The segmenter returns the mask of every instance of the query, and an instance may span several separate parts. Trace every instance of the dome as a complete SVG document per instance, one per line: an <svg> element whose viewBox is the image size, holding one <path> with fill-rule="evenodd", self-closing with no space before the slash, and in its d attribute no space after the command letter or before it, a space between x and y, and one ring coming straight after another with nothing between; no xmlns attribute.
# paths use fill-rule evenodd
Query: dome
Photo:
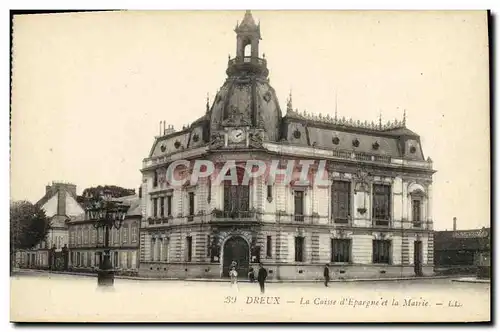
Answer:
<svg viewBox="0 0 500 332"><path fill-rule="evenodd" d="M274 89L270 86L268 77L267 61L259 56L258 44L260 39L260 26L255 23L249 11L246 12L244 20L235 29L237 36L237 50L236 57L228 60L227 78L217 94L210 110L210 131L216 131L225 127L242 126L263 130L264 140L277 141L280 137L280 126L282 115L278 100Z"/></svg>
<svg viewBox="0 0 500 332"><path fill-rule="evenodd" d="M228 78L217 94L211 109L210 124L210 130L217 130L227 126L247 126L264 130L264 139L274 141L279 140L279 131L282 114L280 108L274 89L269 85L268 81L249 76L243 76L241 77L232 77Z"/></svg>

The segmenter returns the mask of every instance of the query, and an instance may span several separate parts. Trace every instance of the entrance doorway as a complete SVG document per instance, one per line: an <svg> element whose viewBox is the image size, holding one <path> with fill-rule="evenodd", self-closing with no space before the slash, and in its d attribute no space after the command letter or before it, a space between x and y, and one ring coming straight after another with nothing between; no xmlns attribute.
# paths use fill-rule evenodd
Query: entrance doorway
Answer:
<svg viewBox="0 0 500 332"><path fill-rule="evenodd" d="M422 241L419 240L414 242L414 271L416 276L421 276L423 275L422 270L422 255L423 257L422 248Z"/></svg>
<svg viewBox="0 0 500 332"><path fill-rule="evenodd" d="M239 236L234 236L236 237L232 237L225 242L223 253L223 277L229 277L229 271L232 261L236 262L236 269L238 273L238 278L246 278L248 273L249 267L249 259L250 251L249 246L246 240Z"/></svg>

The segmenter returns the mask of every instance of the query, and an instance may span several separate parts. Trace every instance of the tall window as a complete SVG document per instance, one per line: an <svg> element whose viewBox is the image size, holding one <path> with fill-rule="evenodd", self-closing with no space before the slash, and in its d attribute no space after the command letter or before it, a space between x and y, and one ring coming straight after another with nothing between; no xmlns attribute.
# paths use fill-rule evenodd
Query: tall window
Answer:
<svg viewBox="0 0 500 332"><path fill-rule="evenodd" d="M346 263L350 262L351 250L351 240L349 239L332 239L331 242L331 262L337 262Z"/></svg>
<svg viewBox="0 0 500 332"><path fill-rule="evenodd" d="M97 236L97 230L94 228L92 228L91 239L91 244L96 245L97 243L96 244Z"/></svg>
<svg viewBox="0 0 500 332"><path fill-rule="evenodd" d="M113 227L112 232L114 241L112 242L117 243L119 243L120 239L120 233L118 229L114 228Z"/></svg>
<svg viewBox="0 0 500 332"><path fill-rule="evenodd" d="M189 192L189 215L191 216L195 214L195 193L193 192Z"/></svg>
<svg viewBox="0 0 500 332"><path fill-rule="evenodd" d="M190 236L186 238L187 251L187 255L186 260L187 262L191 262L192 258L192 237Z"/></svg>
<svg viewBox="0 0 500 332"><path fill-rule="evenodd" d="M391 218L391 212L390 214L391 206L391 186L387 185L375 184L373 187L373 217L377 225L388 225Z"/></svg>
<svg viewBox="0 0 500 332"><path fill-rule="evenodd" d="M89 233L90 229L85 228L83 231L84 235L84 244L88 244L89 242ZM59 245L58 243L57 246Z"/></svg>
<svg viewBox="0 0 500 332"><path fill-rule="evenodd" d="M238 168L236 169L238 181L237 185L233 185L231 180L226 180L224 183L224 212L227 214L241 212L246 212L250 210L249 205L249 199L250 195L249 191L249 185L243 185L244 173L244 169ZM229 172L225 175L229 175Z"/></svg>
<svg viewBox="0 0 500 332"><path fill-rule="evenodd" d="M153 217L157 217L158 213L158 198L154 198L153 201Z"/></svg>
<svg viewBox="0 0 500 332"><path fill-rule="evenodd" d="M169 252L168 254L169 248L169 243L170 239L167 237L168 238L164 238L162 242L163 246L163 252L162 250L163 255L163 259L164 261L168 261Z"/></svg>
<svg viewBox="0 0 500 332"><path fill-rule="evenodd" d="M127 243L128 241L129 229L129 225L124 225L122 228L123 235L122 233L122 235L123 243Z"/></svg>
<svg viewBox="0 0 500 332"><path fill-rule="evenodd" d="M150 260L153 261L155 260L155 250L156 242L156 238L152 237L151 239L150 246Z"/></svg>
<svg viewBox="0 0 500 332"><path fill-rule="evenodd" d="M421 225L422 218L421 213L421 200L419 199L413 199L412 202L412 219L414 227L420 227Z"/></svg>
<svg viewBox="0 0 500 332"><path fill-rule="evenodd" d="M207 237L207 257L210 257L211 255L211 237L209 234Z"/></svg>
<svg viewBox="0 0 500 332"><path fill-rule="evenodd" d="M390 264L390 259L391 241L389 240L373 240L373 263L377 263Z"/></svg>
<svg viewBox="0 0 500 332"><path fill-rule="evenodd" d="M188 221L192 221L195 213L195 193L193 192L189 192L188 195Z"/></svg>
<svg viewBox="0 0 500 332"><path fill-rule="evenodd" d="M104 242L104 229L102 228L98 228L98 240L99 244L103 244Z"/></svg>
<svg viewBox="0 0 500 332"><path fill-rule="evenodd" d="M168 196L166 196L166 201L167 201L166 205L167 209L167 216L171 216L172 214L172 196L170 195Z"/></svg>
<svg viewBox="0 0 500 332"><path fill-rule="evenodd" d="M156 171L154 171L153 178L153 187L157 187L158 183L158 172Z"/></svg>
<svg viewBox="0 0 500 332"><path fill-rule="evenodd" d="M302 191L295 191L294 194L294 211L295 221L304 221L304 192Z"/></svg>
<svg viewBox="0 0 500 332"><path fill-rule="evenodd" d="M266 251L266 258L271 258L272 256L272 238L271 236L267 236Z"/></svg>
<svg viewBox="0 0 500 332"><path fill-rule="evenodd" d="M133 242L137 242L137 225L133 224L135 225L132 225L131 234L131 241Z"/></svg>
<svg viewBox="0 0 500 332"><path fill-rule="evenodd" d="M160 217L164 217L165 215L165 197L160 197Z"/></svg>
<svg viewBox="0 0 500 332"><path fill-rule="evenodd" d="M332 215L336 223L347 223L349 219L350 215L350 209L351 205L350 198L350 182L344 181L333 181L332 188L332 207Z"/></svg>
<svg viewBox="0 0 500 332"><path fill-rule="evenodd" d="M304 237L295 237L295 261L298 262L303 262L304 260Z"/></svg>

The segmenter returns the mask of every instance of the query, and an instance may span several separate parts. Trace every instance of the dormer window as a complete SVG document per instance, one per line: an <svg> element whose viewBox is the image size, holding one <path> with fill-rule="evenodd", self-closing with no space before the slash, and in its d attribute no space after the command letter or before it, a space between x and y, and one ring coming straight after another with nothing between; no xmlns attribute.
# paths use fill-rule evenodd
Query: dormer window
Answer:
<svg viewBox="0 0 500 332"><path fill-rule="evenodd" d="M410 153L413 153L411 154L416 153L416 147L415 146L411 146L410 149Z"/></svg>
<svg viewBox="0 0 500 332"><path fill-rule="evenodd" d="M338 145L340 141L340 140L339 138L335 136L334 138L333 136L332 142L333 144Z"/></svg>
<svg viewBox="0 0 500 332"><path fill-rule="evenodd" d="M360 142L359 141L357 138L352 141L352 145L355 147L359 147Z"/></svg>
<svg viewBox="0 0 500 332"><path fill-rule="evenodd" d="M296 129L293 134L294 138L299 139L301 136L301 132L297 129Z"/></svg>
<svg viewBox="0 0 500 332"><path fill-rule="evenodd" d="M374 150L378 150L380 146L378 142L374 142L376 143L373 143L372 147Z"/></svg>

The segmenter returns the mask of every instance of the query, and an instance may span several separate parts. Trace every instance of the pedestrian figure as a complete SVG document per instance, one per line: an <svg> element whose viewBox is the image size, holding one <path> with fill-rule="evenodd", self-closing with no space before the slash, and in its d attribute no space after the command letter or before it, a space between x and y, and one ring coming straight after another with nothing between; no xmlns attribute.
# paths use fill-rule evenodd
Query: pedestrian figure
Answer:
<svg viewBox="0 0 500 332"><path fill-rule="evenodd" d="M232 268L229 274L230 276L231 282L231 286L234 287L238 288L237 280L238 274L235 267L232 267Z"/></svg>
<svg viewBox="0 0 500 332"><path fill-rule="evenodd" d="M265 281L268 275L266 269L264 268L262 263L259 264L258 279L257 277L260 286L261 294L264 294L265 290Z"/></svg>
<svg viewBox="0 0 500 332"><path fill-rule="evenodd" d="M248 275L249 280L251 283L255 282L255 273L253 268L251 267L250 267Z"/></svg>
<svg viewBox="0 0 500 332"><path fill-rule="evenodd" d="M330 279L330 277L329 264L327 264L329 263L325 264L324 273L324 281L325 287L328 287L328 283Z"/></svg>

